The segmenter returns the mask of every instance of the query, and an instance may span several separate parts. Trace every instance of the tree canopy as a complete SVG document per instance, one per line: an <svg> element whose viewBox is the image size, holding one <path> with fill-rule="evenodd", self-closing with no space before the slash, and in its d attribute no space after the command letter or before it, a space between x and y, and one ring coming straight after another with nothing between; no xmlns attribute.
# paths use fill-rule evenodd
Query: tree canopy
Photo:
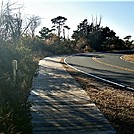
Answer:
<svg viewBox="0 0 134 134"><path fill-rule="evenodd" d="M50 20L52 21L52 24L54 24L53 29L55 27L56 28L58 32L58 36L60 36L60 34L62 31L62 26L66 23L64 22L68 19L62 16L59 16Z"/></svg>
<svg viewBox="0 0 134 134"><path fill-rule="evenodd" d="M117 37L115 32L108 27L109 26L103 27L101 25L101 16L99 22L97 22L97 17L96 19L92 19L92 22L88 22L88 21L89 20L85 19L77 26L77 30L73 31L73 33L72 38L75 39L76 45L78 49L79 47L79 51L82 51L87 48L90 48L91 52L93 50L97 51L101 51L117 49L126 49L126 48L125 44L123 40L119 39L119 37ZM130 39L130 36L128 36L124 39Z"/></svg>

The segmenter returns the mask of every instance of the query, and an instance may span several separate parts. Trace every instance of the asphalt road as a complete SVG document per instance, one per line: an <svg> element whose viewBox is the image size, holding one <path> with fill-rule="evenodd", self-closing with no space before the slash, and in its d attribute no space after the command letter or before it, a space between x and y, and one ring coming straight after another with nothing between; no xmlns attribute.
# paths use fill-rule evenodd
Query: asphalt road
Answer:
<svg viewBox="0 0 134 134"><path fill-rule="evenodd" d="M128 88L132 88L133 91L134 89L134 63L128 62L121 59L122 54L106 53L87 53L85 54L80 54L72 56L67 57L65 61L66 61L66 63L79 70L79 71L83 71L85 73L92 75L101 79L101 78L112 83L112 82Z"/></svg>

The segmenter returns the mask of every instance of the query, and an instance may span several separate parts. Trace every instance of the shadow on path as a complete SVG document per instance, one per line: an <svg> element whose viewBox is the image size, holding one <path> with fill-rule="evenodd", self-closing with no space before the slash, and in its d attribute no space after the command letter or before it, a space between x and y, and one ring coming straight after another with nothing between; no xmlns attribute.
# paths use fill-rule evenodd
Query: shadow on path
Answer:
<svg viewBox="0 0 134 134"><path fill-rule="evenodd" d="M86 93L72 77L64 70L63 66L59 63L60 59L61 58L56 58L52 57L49 61L48 58L40 61L39 73L37 77L35 79L33 83L33 90L32 90L28 100L31 102L31 113L32 117L33 133L36 134L45 134L43 133L50 134L82 134L104 134L114 134L115 132L112 127L107 120L87 95Z"/></svg>

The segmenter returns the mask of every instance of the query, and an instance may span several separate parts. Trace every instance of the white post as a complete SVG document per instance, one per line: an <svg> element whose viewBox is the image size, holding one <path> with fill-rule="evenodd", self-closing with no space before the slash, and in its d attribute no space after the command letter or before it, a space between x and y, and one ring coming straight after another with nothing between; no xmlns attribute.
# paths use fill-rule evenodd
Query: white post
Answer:
<svg viewBox="0 0 134 134"><path fill-rule="evenodd" d="M16 79L17 72L16 74L17 68L17 60L13 60L12 63L13 68L13 72L14 82Z"/></svg>

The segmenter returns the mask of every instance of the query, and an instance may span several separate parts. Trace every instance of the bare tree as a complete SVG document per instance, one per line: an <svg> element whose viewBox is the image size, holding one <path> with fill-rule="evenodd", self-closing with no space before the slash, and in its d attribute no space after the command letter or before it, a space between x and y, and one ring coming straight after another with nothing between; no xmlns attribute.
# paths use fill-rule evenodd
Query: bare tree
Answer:
<svg viewBox="0 0 134 134"><path fill-rule="evenodd" d="M24 34L29 30L32 36L33 37L34 37L35 29L39 26L41 21L39 20L41 20L39 16L33 16L28 19L27 18L28 22L27 25L24 20L22 19L22 15L20 11L21 7L22 9L22 5L20 6L19 6L15 3L10 3L10 0L8 3L4 4L3 2L1 3L0 18L0 39L5 40L14 40L18 39ZM25 27L22 25L25 23Z"/></svg>
<svg viewBox="0 0 134 134"><path fill-rule="evenodd" d="M35 31L35 30L41 23L41 18L38 16L34 16L30 17L29 21L30 19L30 28L29 26L31 33L32 37L34 37Z"/></svg>
<svg viewBox="0 0 134 134"><path fill-rule="evenodd" d="M15 39L19 37L20 37L21 31L22 22L20 10L21 7L17 7L16 9L15 5L16 7L15 3L11 4L8 1L8 3L4 5L2 1L0 15L0 35L3 40L11 39ZM17 13L13 13L17 10L18 10Z"/></svg>

